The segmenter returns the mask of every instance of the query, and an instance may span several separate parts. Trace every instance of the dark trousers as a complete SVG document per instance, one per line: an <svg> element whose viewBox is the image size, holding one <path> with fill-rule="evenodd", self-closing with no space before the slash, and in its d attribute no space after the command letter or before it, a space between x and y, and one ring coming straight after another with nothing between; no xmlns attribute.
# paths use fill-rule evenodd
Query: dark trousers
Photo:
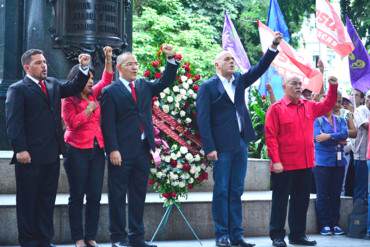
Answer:
<svg viewBox="0 0 370 247"><path fill-rule="evenodd" d="M213 171L214 185L213 189L212 214L215 227L215 231L216 239L219 239L223 237L228 237L232 242L236 242L242 238L244 233L242 225L242 204L241 197L244 191L244 181L247 170L247 146L241 138L240 143L240 149L231 152L222 152L218 153L218 160L214 162Z"/></svg>
<svg viewBox="0 0 370 247"><path fill-rule="evenodd" d="M366 175L368 174L367 161L365 160L356 160L355 159L354 164L355 177L353 201L360 199L366 201L367 199L368 176Z"/></svg>
<svg viewBox="0 0 370 247"><path fill-rule="evenodd" d="M129 160L124 160L120 166L114 166L109 161L108 170L108 187L110 227L111 238L112 242L126 241L127 237L126 226L126 193L128 196L128 234L129 242L132 243L143 241L144 237L144 230L143 217L150 163L148 145L143 142L139 153L136 158Z"/></svg>
<svg viewBox="0 0 370 247"><path fill-rule="evenodd" d="M59 157L55 162L48 164L37 164L33 163L29 164L15 164L16 188L16 202L17 218L19 238L19 242L21 246L33 246L37 247L48 246L54 234L53 221L53 214L59 177L60 165Z"/></svg>
<svg viewBox="0 0 370 247"><path fill-rule="evenodd" d="M272 193L272 204L269 233L271 239L281 238L285 238L285 229L284 229L287 211L288 199L290 195L289 204L289 210L288 221L290 230L289 239L296 239L305 236L306 226L306 219L310 193L312 177L312 173L311 169L302 169L304 170L285 171L281 173L272 173L271 176L273 195Z"/></svg>
<svg viewBox="0 0 370 247"><path fill-rule="evenodd" d="M69 204L69 217L71 233L71 237L75 241L83 239L88 240L95 240L98 228L100 204L104 174L105 162L105 158L104 151L97 146L91 149L80 149L69 146L67 152L64 163L64 165L68 178L70 191ZM86 193L85 224L85 235L83 229L82 215L83 209L83 201Z"/></svg>
<svg viewBox="0 0 370 247"><path fill-rule="evenodd" d="M316 184L317 197L316 202L316 213L318 221L320 228L327 226L332 227L338 225L340 214L340 197L342 186L344 174L345 167L328 167L316 166L313 170L314 175Z"/></svg>

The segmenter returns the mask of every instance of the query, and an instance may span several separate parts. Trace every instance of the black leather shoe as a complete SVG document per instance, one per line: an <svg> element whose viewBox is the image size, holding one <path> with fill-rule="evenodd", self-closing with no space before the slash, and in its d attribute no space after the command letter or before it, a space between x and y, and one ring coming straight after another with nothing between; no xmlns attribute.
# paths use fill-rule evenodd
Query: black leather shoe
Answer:
<svg viewBox="0 0 370 247"><path fill-rule="evenodd" d="M128 246L133 247L156 247L158 246L144 241L140 241L140 242L129 243L131 244Z"/></svg>
<svg viewBox="0 0 370 247"><path fill-rule="evenodd" d="M240 239L240 240L236 242L232 242L231 245L233 247L252 247L256 245L254 244L248 243L245 241L243 240L245 239Z"/></svg>
<svg viewBox="0 0 370 247"><path fill-rule="evenodd" d="M287 245L285 241L283 240L285 239L273 239L272 241L272 245L276 247L287 247Z"/></svg>
<svg viewBox="0 0 370 247"><path fill-rule="evenodd" d="M295 245L312 246L316 246L317 242L314 240L307 240L309 239L305 236L297 239L290 239L289 242L290 244Z"/></svg>
<svg viewBox="0 0 370 247"><path fill-rule="evenodd" d="M216 240L216 246L219 247L231 247L231 245L229 239L227 237L223 237Z"/></svg>
<svg viewBox="0 0 370 247"><path fill-rule="evenodd" d="M130 245L125 241L120 241L122 242L118 242L112 243L112 247L131 247L131 245Z"/></svg>

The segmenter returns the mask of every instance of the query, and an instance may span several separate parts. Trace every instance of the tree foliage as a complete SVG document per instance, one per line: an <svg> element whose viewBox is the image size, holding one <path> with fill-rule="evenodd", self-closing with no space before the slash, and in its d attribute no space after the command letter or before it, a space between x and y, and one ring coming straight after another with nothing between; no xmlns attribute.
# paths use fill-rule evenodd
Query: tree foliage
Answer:
<svg viewBox="0 0 370 247"><path fill-rule="evenodd" d="M221 49L215 40L216 29L211 25L209 17L199 15L185 8L179 0L149 0L142 1L140 6L135 5L135 13L133 17L133 49L140 63L145 64L153 59L153 51L157 50L160 45L164 43L172 43L184 57L184 61L190 61L200 71L196 71L203 76L208 76L214 71L213 64L213 60L216 54Z"/></svg>
<svg viewBox="0 0 370 247"><path fill-rule="evenodd" d="M340 2L342 13L342 18L344 21L346 15L350 18L358 33L361 38L365 39L365 43L367 50L370 50L370 20L369 16L370 10L370 1L366 0L341 0Z"/></svg>

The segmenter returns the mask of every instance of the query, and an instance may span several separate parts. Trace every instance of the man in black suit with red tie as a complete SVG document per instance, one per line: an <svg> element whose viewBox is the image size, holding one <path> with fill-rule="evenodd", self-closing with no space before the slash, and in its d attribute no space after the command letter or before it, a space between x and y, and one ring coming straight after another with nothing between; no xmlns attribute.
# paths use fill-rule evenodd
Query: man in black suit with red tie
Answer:
<svg viewBox="0 0 370 247"><path fill-rule="evenodd" d="M178 65L173 58L173 51L171 46L165 44L162 48L168 60L166 67L161 78L153 82L142 79L137 79L138 63L135 56L128 52L124 53L117 57L117 67L120 77L103 91L102 100L102 127L107 155L109 155L108 176L110 227L112 247L155 247L144 241L144 232L143 215L150 162L150 150L155 150L152 117L152 97L158 94L175 81ZM125 215L126 193L128 194L128 235L126 231L126 219Z"/></svg>
<svg viewBox="0 0 370 247"><path fill-rule="evenodd" d="M61 98L72 96L82 91L88 79L90 56L86 54L79 55L80 71L73 80L61 83L56 79L48 77L46 60L41 50L33 49L25 51L21 59L22 65L26 75L23 80L18 81L9 87L5 106L7 134L14 151L14 155L11 163L15 164L17 220L20 245L30 247L47 247L52 246L50 242L54 234L53 225L53 212L56 196L60 166L59 156L64 150L63 134L61 120Z"/></svg>

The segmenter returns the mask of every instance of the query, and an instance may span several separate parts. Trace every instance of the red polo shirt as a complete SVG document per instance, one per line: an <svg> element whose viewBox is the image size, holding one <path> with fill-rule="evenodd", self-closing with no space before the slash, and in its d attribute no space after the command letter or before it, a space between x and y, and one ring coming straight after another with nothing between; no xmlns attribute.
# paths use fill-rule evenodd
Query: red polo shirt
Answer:
<svg viewBox="0 0 370 247"><path fill-rule="evenodd" d="M75 96L66 98L62 102L62 117L66 126L66 131L64 136L65 142L72 146L76 148L83 149L88 149L93 148L94 138L96 138L98 142L100 148L104 148L104 142L101 128L100 123L100 106L97 100L101 93L102 89L106 86L110 84L113 78L113 73L109 73L104 70L101 81L94 85L92 89L92 94L88 96L89 101ZM94 101L97 103L97 107L93 113L90 116L86 115L85 110L89 102L90 101Z"/></svg>
<svg viewBox="0 0 370 247"><path fill-rule="evenodd" d="M323 101L317 102L300 99L296 105L286 96L269 107L266 115L265 130L266 143L268 150L268 154L272 163L281 162L285 171L310 168L314 166L314 148L313 123L316 118L326 113L332 109L336 102L338 85L330 85L327 96Z"/></svg>

